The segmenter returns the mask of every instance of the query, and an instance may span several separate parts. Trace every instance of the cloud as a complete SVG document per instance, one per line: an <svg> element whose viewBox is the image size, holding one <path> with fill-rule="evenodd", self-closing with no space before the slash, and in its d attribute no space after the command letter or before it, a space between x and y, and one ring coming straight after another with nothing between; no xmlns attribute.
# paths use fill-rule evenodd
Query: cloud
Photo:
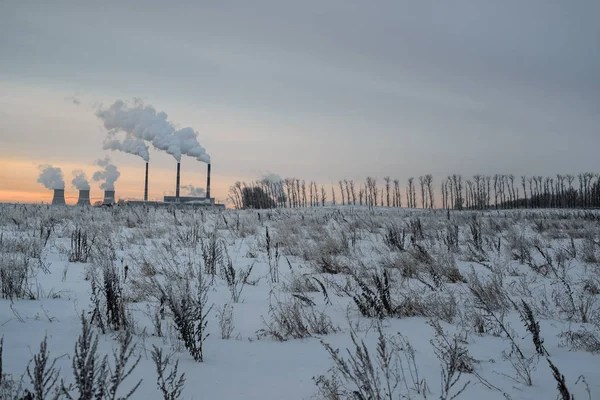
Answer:
<svg viewBox="0 0 600 400"><path fill-rule="evenodd" d="M82 104L81 100L78 97L74 96L67 96L69 97L65 97L65 101L69 102L75 105L79 105L78 106Z"/></svg>

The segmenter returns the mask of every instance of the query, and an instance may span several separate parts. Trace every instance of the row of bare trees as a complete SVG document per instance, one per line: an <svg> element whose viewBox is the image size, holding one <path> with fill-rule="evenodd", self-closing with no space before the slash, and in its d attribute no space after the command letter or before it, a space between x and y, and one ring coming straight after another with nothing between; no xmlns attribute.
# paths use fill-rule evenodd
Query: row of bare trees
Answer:
<svg viewBox="0 0 600 400"><path fill-rule="evenodd" d="M329 190L313 181L308 182L295 178L289 178L277 180L265 179L248 183L237 181L229 190L229 200L235 208L288 208L311 207L330 205L356 205L373 207L377 206L418 208L469 209L551 208L600 208L600 174L583 173L576 176L559 174L553 177L533 176L521 176L519 180L513 175L488 175L478 174L469 179L465 179L459 174L450 175L441 181L441 203L436 204L434 177L430 174L409 178L404 189L405 203L403 199L400 180L384 176L382 185L378 184L377 178L367 177L363 184L344 179L335 184L331 184Z"/></svg>
<svg viewBox="0 0 600 400"><path fill-rule="evenodd" d="M576 176L558 174L552 177L534 176L522 176L517 180L514 175L474 175L472 179L465 180L459 175L451 175L443 181L441 187L443 208L460 209L479 209L544 208L600 208L600 175L592 173L582 173Z"/></svg>

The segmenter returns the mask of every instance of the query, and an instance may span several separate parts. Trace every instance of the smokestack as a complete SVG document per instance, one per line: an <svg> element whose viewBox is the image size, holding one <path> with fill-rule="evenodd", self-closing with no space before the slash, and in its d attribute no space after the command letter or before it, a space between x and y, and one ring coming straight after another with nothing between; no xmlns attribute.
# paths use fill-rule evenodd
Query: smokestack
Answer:
<svg viewBox="0 0 600 400"><path fill-rule="evenodd" d="M103 205L111 205L115 203L115 191L113 190L105 190L104 194L104 198Z"/></svg>
<svg viewBox="0 0 600 400"><path fill-rule="evenodd" d="M146 162L145 177L145 182L144 197L144 201L147 201L148 199L148 172L149 164L150 163Z"/></svg>
<svg viewBox="0 0 600 400"><path fill-rule="evenodd" d="M54 189L54 194L52 202L52 205L65 205L64 189Z"/></svg>
<svg viewBox="0 0 600 400"><path fill-rule="evenodd" d="M210 199L210 188L211 170L211 163L207 164L207 175L206 194L206 199Z"/></svg>
<svg viewBox="0 0 600 400"><path fill-rule="evenodd" d="M177 165L177 169L176 186L176 201L178 202L180 198L180 164L178 161Z"/></svg>
<svg viewBox="0 0 600 400"><path fill-rule="evenodd" d="M89 206L90 204L90 190L79 190L79 198L77 204L77 205L82 206Z"/></svg>

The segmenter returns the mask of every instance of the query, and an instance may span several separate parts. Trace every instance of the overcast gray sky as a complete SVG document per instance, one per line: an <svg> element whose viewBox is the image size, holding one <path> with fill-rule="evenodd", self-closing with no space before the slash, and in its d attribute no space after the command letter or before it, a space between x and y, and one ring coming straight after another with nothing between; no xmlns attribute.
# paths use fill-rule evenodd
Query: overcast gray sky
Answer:
<svg viewBox="0 0 600 400"><path fill-rule="evenodd" d="M3 1L0 5L0 157L33 162L88 166L104 155L101 147L104 134L93 108L120 99L140 98L167 114L177 125L194 127L200 134L200 143L210 152L223 199L230 180L254 178L267 171L326 183L343 178L362 180L368 175L401 178L433 172L438 181L449 173L482 173L547 174L598 171L598 150L600 146L600 1L505 0L409 1L308 0L230 1ZM173 171L172 157L154 152L151 161L155 171ZM114 158L120 168L141 168L136 157L115 153ZM181 171L205 168L186 159ZM155 192L170 190L171 175L164 189L156 178ZM203 185L201 172L188 183ZM123 180L138 181L139 176L124 173Z"/></svg>

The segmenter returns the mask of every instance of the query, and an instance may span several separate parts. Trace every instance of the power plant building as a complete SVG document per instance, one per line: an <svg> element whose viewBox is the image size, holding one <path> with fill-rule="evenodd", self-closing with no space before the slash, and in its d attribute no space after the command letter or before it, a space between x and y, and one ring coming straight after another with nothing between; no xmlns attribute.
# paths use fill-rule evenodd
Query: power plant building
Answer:
<svg viewBox="0 0 600 400"><path fill-rule="evenodd" d="M79 206L89 206L90 204L90 191L89 189L87 190L79 190L79 196L77 204Z"/></svg>
<svg viewBox="0 0 600 400"><path fill-rule="evenodd" d="M167 206L171 205L182 206L198 206L202 207L209 206L224 208L224 204L215 204L215 199L210 197L211 191L211 164L207 164L206 191L204 196L180 196L181 166L178 161L177 166L175 195L164 196L163 202L152 201L148 201L148 172L149 166L146 161L145 169L144 190L144 201L135 200L125 202L131 205L140 205ZM91 205L89 189L80 189L77 204L79 206L87 206ZM54 194L52 202L53 205L65 205L65 189L54 189ZM102 205L113 205L116 203L114 190L105 190Z"/></svg>
<svg viewBox="0 0 600 400"><path fill-rule="evenodd" d="M207 164L207 175L206 194L204 197L198 196L181 196L180 192L181 172L181 165L178 161L177 165L176 176L175 195L163 196L163 202L152 201L148 201L148 162L146 165L146 169L144 193L144 201L128 201L127 204L134 205L140 205L167 206L171 205L180 206L198 206L202 207L209 206L224 208L224 204L215 204L215 199L210 197L211 175L211 164Z"/></svg>
<svg viewBox="0 0 600 400"><path fill-rule="evenodd" d="M65 202L64 189L54 189L54 194L52 202L52 205L63 205L67 204Z"/></svg>

